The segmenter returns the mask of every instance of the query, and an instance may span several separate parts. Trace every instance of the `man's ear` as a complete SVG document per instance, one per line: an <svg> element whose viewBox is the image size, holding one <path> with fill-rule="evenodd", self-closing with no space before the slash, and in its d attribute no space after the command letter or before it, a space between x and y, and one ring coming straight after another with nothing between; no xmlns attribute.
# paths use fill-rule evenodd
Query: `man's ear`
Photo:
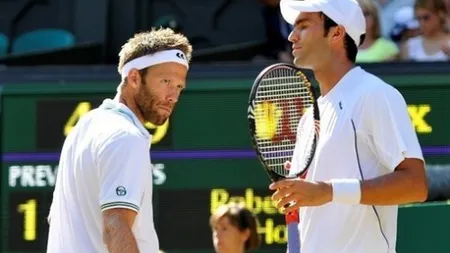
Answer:
<svg viewBox="0 0 450 253"><path fill-rule="evenodd" d="M127 77L127 84L132 86L132 87L136 89L139 85L141 82L141 78L139 73L137 69L131 69Z"/></svg>
<svg viewBox="0 0 450 253"><path fill-rule="evenodd" d="M330 43L332 44L337 43L343 41L346 35L346 32L344 27L340 25L331 28L329 32Z"/></svg>

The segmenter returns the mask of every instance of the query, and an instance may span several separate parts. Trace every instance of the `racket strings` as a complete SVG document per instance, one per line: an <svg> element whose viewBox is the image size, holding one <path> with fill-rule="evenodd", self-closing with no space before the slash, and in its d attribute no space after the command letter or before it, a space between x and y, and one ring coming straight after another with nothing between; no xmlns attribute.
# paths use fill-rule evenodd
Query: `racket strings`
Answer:
<svg viewBox="0 0 450 253"><path fill-rule="evenodd" d="M301 140L301 147L304 151L297 160L307 160L314 138L314 132L299 125L300 121L305 114L312 114L312 110L308 110L314 102L309 89L306 85L306 80L299 76L294 69L280 68L267 73L260 82L255 98L255 112L256 132L257 142L261 153L267 164L271 170L280 175L285 176L296 174L295 170L285 168L284 163L292 159L297 137ZM307 161L297 163L300 167L299 170L303 170L302 164L306 164Z"/></svg>

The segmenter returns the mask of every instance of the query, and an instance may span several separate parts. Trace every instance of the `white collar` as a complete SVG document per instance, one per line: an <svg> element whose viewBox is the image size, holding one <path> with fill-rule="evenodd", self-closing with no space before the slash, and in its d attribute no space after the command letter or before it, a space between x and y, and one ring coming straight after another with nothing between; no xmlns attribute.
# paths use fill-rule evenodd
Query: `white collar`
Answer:
<svg viewBox="0 0 450 253"><path fill-rule="evenodd" d="M124 104L119 102L119 97L118 95L113 99L105 99L99 108L105 110L110 110L120 114L126 117L131 120L131 121L140 131L144 136L145 137L149 139L151 144L151 142L152 136L144 126L133 112Z"/></svg>

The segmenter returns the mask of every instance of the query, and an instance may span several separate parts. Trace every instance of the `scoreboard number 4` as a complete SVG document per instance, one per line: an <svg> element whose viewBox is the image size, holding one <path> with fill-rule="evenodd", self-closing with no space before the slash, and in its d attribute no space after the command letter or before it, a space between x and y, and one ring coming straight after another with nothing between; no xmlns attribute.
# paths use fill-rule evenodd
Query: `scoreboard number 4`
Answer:
<svg viewBox="0 0 450 253"><path fill-rule="evenodd" d="M72 130L80 118L91 110L92 106L91 102L79 102L64 125L63 132L66 137ZM167 133L169 125L169 119L164 124L160 126L156 126L148 121L144 126L151 131L153 136L152 140L152 144L155 144L159 142L164 138Z"/></svg>
<svg viewBox="0 0 450 253"><path fill-rule="evenodd" d="M26 241L32 241L36 240L36 234L37 228L36 230L37 222L37 202L35 199L32 199L28 200L24 203L18 205L17 208L18 212L22 213L23 215L24 228L23 233L23 239Z"/></svg>

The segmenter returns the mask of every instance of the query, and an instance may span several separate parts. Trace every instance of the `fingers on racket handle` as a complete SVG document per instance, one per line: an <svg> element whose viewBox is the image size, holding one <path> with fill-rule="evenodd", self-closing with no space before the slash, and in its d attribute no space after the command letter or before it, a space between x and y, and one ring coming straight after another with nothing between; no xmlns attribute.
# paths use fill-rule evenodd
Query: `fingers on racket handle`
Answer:
<svg viewBox="0 0 450 253"><path fill-rule="evenodd" d="M287 170L290 170L291 168L291 163L290 161L286 161L284 164L284 168ZM284 208L286 208L290 206L290 203L288 203L284 205Z"/></svg>
<svg viewBox="0 0 450 253"><path fill-rule="evenodd" d="M286 161L284 164L284 168L287 170L290 170L292 165L290 161ZM292 204L288 203L284 205L284 208L286 208L290 206Z"/></svg>

